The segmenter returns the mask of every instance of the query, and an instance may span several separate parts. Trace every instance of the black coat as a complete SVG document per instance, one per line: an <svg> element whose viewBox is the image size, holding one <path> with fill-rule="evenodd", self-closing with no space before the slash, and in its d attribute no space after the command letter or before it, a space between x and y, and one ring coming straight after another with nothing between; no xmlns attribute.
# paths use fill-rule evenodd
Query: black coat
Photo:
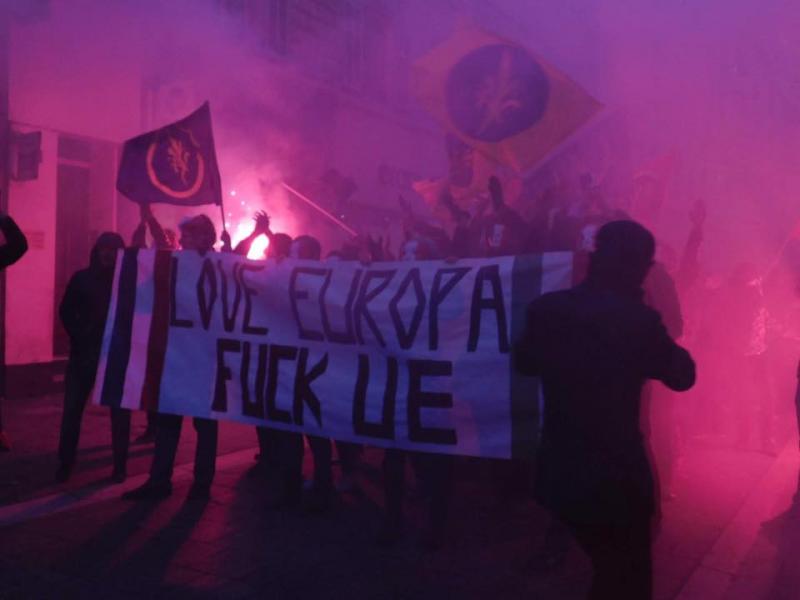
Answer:
<svg viewBox="0 0 800 600"><path fill-rule="evenodd" d="M59 308L59 316L70 340L70 360L77 362L81 369L85 369L87 373L93 373L97 368L111 294L114 268L102 268L97 258L97 247L92 252L89 268L78 271L73 275L68 284Z"/></svg>
<svg viewBox="0 0 800 600"><path fill-rule="evenodd" d="M613 523L632 517L652 514L654 507L653 478L639 427L640 395L645 379L658 379L674 390L686 390L694 384L695 370L690 354L669 337L658 314L640 300L598 289L584 283L572 289L544 295L529 305L525 330L515 349L515 365L520 372L541 377L545 402L542 438L537 460L536 492L539 502L568 521Z"/></svg>

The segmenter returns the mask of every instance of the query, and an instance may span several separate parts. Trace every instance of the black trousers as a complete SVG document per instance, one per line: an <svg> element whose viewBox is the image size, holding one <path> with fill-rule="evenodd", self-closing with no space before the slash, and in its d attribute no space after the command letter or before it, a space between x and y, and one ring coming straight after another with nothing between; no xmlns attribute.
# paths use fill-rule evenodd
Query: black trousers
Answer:
<svg viewBox="0 0 800 600"><path fill-rule="evenodd" d="M71 466L75 463L83 413L94 383L95 370L91 365L71 357L66 370L65 383L64 408L61 424L59 446L59 459L62 465ZM125 471L129 446L130 422L130 411L126 409L111 408L111 419L112 447L114 469Z"/></svg>
<svg viewBox="0 0 800 600"><path fill-rule="evenodd" d="M259 461L262 465L270 467L275 467L279 465L279 457L280 453L279 442L279 436L276 436L276 430L265 427L257 426L256 431L259 448Z"/></svg>
<svg viewBox="0 0 800 600"><path fill-rule="evenodd" d="M346 475L352 475L355 471L357 462L363 450L362 445L350 442L344 442L336 440L335 443L337 453L342 473Z"/></svg>
<svg viewBox="0 0 800 600"><path fill-rule="evenodd" d="M403 519L402 508L405 491L405 462L409 460L422 486L429 503L429 528L443 530L445 526L453 478L453 457L448 455L414 452L392 449L387 449L384 454L383 466L386 519L393 524L399 524Z"/></svg>
<svg viewBox="0 0 800 600"><path fill-rule="evenodd" d="M302 495L302 467L304 450L302 434L275 429L272 433L275 445L278 451L278 460L282 481L283 488L282 492L285 500L291 504L299 503Z"/></svg>
<svg viewBox="0 0 800 600"><path fill-rule="evenodd" d="M280 467L283 479L284 493L289 501L298 501L302 493L302 469L304 453L303 434L278 430L274 430L273 433L276 439L279 450ZM332 451L332 443L330 439L314 436L307 436L314 460L314 485L315 491L325 494L330 492L332 488L332 471L331 467Z"/></svg>
<svg viewBox="0 0 800 600"><path fill-rule="evenodd" d="M171 481L183 420L183 416L163 413L158 416L155 446L153 460L150 471L150 479L153 484L165 484ZM193 418L193 425L197 435L197 440L194 465L194 475L195 483L202 485L210 485L214 479L218 434L218 423L215 419Z"/></svg>
<svg viewBox="0 0 800 600"><path fill-rule="evenodd" d="M644 515L639 518L633 518L624 523L602 524L580 524L573 522L567 522L568 527L576 540L592 562L594 572L588 599L593 600L649 600L652 596L652 568L650 518Z"/></svg>

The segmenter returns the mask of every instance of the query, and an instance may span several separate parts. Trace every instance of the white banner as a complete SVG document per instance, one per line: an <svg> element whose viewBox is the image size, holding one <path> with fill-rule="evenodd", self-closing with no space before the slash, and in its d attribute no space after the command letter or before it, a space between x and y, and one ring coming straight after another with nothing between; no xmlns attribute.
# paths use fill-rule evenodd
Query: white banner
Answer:
<svg viewBox="0 0 800 600"><path fill-rule="evenodd" d="M357 262L253 261L231 254L131 250L119 255L94 398L97 404L229 420L387 447L455 454L504 458L531 454L538 422L538 382L514 375L510 353L516 333L522 329L526 304L542 293L571 285L574 259L570 253L478 260L375 263L367 267Z"/></svg>

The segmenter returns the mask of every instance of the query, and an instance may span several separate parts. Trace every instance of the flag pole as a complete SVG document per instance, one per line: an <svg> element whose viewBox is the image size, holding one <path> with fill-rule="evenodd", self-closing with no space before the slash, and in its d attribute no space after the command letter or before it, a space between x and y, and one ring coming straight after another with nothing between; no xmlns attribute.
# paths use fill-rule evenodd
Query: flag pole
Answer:
<svg viewBox="0 0 800 600"><path fill-rule="evenodd" d="M335 216L312 200L301 193L281 180L281 186L289 192L325 216L334 223L350 235L354 237L358 236L357 232L348 226Z"/></svg>
<svg viewBox="0 0 800 600"><path fill-rule="evenodd" d="M222 233L221 238L223 243L222 250L225 251L232 251L232 246L228 232L227 233L226 218L224 208L224 195L220 189L220 202L219 204L221 213L222 221Z"/></svg>

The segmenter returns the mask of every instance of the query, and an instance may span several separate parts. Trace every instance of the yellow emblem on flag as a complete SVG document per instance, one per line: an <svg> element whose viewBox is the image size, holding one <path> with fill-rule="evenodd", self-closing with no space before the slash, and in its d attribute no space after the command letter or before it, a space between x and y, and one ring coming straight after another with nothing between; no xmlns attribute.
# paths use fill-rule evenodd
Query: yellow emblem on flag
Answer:
<svg viewBox="0 0 800 600"><path fill-rule="evenodd" d="M146 158L147 173L151 183L159 190L169 196L180 199L190 198L196 194L202 185L205 175L205 168L203 158L198 145L190 131L180 129L178 132L185 136L186 142L171 135L167 137L166 141L161 137L157 137L148 147ZM159 175L159 169L155 167L160 153L164 154L161 160L168 164L172 174L180 180L173 183L164 181ZM193 181L189 183L186 178L190 175L190 171L194 171ZM192 169L192 157L195 164Z"/></svg>
<svg viewBox="0 0 800 600"><path fill-rule="evenodd" d="M477 29L460 29L450 38L417 61L414 66L413 79L416 94L429 111L454 135L495 161L509 165L519 172L531 168L597 113L602 105L564 74L516 43Z"/></svg>

